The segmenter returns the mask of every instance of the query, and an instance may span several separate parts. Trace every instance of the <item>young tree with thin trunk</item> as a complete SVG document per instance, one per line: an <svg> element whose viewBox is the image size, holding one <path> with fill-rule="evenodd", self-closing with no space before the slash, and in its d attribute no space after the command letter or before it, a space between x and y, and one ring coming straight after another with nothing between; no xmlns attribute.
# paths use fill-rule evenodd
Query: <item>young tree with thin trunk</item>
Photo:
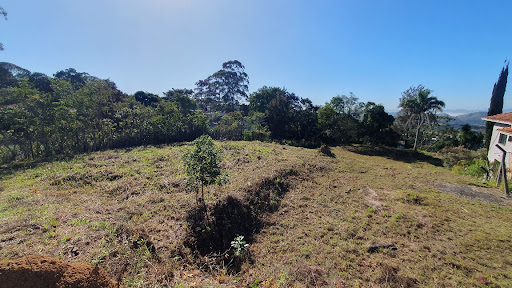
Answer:
<svg viewBox="0 0 512 288"><path fill-rule="evenodd" d="M193 149L183 155L183 160L185 165L186 173L188 177L188 184L196 190L196 202L197 200L197 195L199 192L199 186L201 193L201 201L205 206L204 193L204 187L216 183L221 175L221 169L220 165L222 160L221 155L221 150L217 148L211 137L207 135L203 135L195 140Z"/></svg>

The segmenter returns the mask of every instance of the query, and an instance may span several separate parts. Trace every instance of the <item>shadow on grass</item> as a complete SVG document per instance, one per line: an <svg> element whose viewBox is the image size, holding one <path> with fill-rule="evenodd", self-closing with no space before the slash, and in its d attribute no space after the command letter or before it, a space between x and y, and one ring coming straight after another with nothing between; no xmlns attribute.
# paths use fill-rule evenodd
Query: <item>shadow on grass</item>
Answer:
<svg viewBox="0 0 512 288"><path fill-rule="evenodd" d="M207 209L202 204L189 211L187 216L193 239L193 248L203 256L224 253L230 249L232 240L239 235L243 235L246 241L251 242L254 234L260 230L262 226L262 221L253 212L250 206L231 196L227 196L224 200L217 202L214 206Z"/></svg>
<svg viewBox="0 0 512 288"><path fill-rule="evenodd" d="M5 164L0 164L0 180L8 177L20 171L35 168L45 163L47 163L47 161L31 161L29 162L16 162Z"/></svg>
<svg viewBox="0 0 512 288"><path fill-rule="evenodd" d="M244 240L248 243L253 242L255 236L264 226L263 216L268 213L276 212L279 208L281 200L290 189L286 179L290 176L298 174L293 170L286 170L276 176L265 179L259 183L246 189L242 200L229 196L210 207L199 205L188 211L187 218L190 230L186 245L197 252L202 256L208 256L216 258L218 263L227 268L232 273L239 273L243 259L233 251L232 242L237 236L244 236Z"/></svg>
<svg viewBox="0 0 512 288"><path fill-rule="evenodd" d="M254 212L249 205L232 196L228 196L223 200L218 202L212 207L207 208L206 206L199 205L189 211L187 217L190 230L188 239L186 241L185 245L199 253L202 257L196 258L200 267L207 267L211 269L216 266L225 268L231 274L235 274L241 271L241 268L244 261L251 261L249 253L239 253L234 250L231 243L236 237L242 235L247 243L253 242L254 235L260 231L263 226L263 221Z"/></svg>
<svg viewBox="0 0 512 288"><path fill-rule="evenodd" d="M78 156L85 156L90 154L90 152L85 153L70 155L62 155L49 157L45 157L34 160L18 161L7 163L0 163L0 179L3 179L12 175L18 172L39 167L39 166L47 164L52 162L65 161L69 161Z"/></svg>
<svg viewBox="0 0 512 288"><path fill-rule="evenodd" d="M417 151L412 150L408 149L401 149L382 146L356 145L351 146L347 146L347 150L361 155L387 157L386 158L407 163L425 162L435 166L442 167L443 163L441 159L430 156Z"/></svg>

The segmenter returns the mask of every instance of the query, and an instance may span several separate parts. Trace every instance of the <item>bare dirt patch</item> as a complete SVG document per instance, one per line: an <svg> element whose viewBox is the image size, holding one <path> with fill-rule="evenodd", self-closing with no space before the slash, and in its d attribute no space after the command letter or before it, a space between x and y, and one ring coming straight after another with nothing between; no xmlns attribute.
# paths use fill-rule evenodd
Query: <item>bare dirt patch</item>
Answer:
<svg viewBox="0 0 512 288"><path fill-rule="evenodd" d="M383 205L383 204L379 196L376 191L368 187L366 187L358 191L364 198L367 205L375 209L381 209Z"/></svg>
<svg viewBox="0 0 512 288"><path fill-rule="evenodd" d="M512 200L506 197L504 192L496 189L479 187L475 186L468 185L447 183L440 182L435 184L436 189L440 190L440 191L464 198L471 201L476 201L500 205L508 205L512 204Z"/></svg>
<svg viewBox="0 0 512 288"><path fill-rule="evenodd" d="M16 260L0 262L0 282L2 286L7 288L12 287L102 287L118 287L101 267L88 265L83 263L68 263L54 258L37 255L30 255Z"/></svg>

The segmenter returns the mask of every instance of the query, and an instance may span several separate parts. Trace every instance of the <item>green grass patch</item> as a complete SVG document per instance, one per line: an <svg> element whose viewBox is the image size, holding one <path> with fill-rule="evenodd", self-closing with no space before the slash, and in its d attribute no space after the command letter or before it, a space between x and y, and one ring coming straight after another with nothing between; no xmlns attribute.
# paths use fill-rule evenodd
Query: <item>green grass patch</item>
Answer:
<svg viewBox="0 0 512 288"><path fill-rule="evenodd" d="M288 190L278 202L268 199L274 210L260 214L263 225L252 237L248 250L250 261L244 261L239 274L230 274L226 268L214 263L212 255L200 257L186 245L189 230L186 213L195 207L194 193L187 192L181 155L189 148L188 144L183 145L112 150L82 155L63 161L25 165L9 170L0 181L0 259L20 257L35 251L41 254L100 265L116 278L123 270L121 282L127 287L138 286L264 287L349 286L399 286L406 282L428 287L473 287L481 285L500 287L512 286L512 254L508 253L512 226L512 202L503 198L504 193L478 180L478 162L472 163L454 173L439 164L439 159L431 155L389 148L362 146L338 147L331 148L337 158L319 157L317 149L307 149L261 142L216 142L223 150L223 167L231 177L228 185L209 189L205 200L211 209L229 196L241 200L265 179L275 179L276 183L286 183ZM278 174L291 169L298 172L282 178ZM372 245L386 246L371 253L367 248ZM493 197L488 202L481 196L487 193ZM441 183L450 189L441 190Z"/></svg>

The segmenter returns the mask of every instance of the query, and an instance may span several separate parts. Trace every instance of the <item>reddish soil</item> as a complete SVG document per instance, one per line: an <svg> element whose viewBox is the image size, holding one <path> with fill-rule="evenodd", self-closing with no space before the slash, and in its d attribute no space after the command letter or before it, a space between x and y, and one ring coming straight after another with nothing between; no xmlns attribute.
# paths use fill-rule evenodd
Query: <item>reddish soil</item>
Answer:
<svg viewBox="0 0 512 288"><path fill-rule="evenodd" d="M70 263L49 257L37 255L32 255L13 260L0 262L0 286L7 288L14 287L76 287L119 287L116 283L112 281L105 271L100 266L93 266L82 263Z"/></svg>

